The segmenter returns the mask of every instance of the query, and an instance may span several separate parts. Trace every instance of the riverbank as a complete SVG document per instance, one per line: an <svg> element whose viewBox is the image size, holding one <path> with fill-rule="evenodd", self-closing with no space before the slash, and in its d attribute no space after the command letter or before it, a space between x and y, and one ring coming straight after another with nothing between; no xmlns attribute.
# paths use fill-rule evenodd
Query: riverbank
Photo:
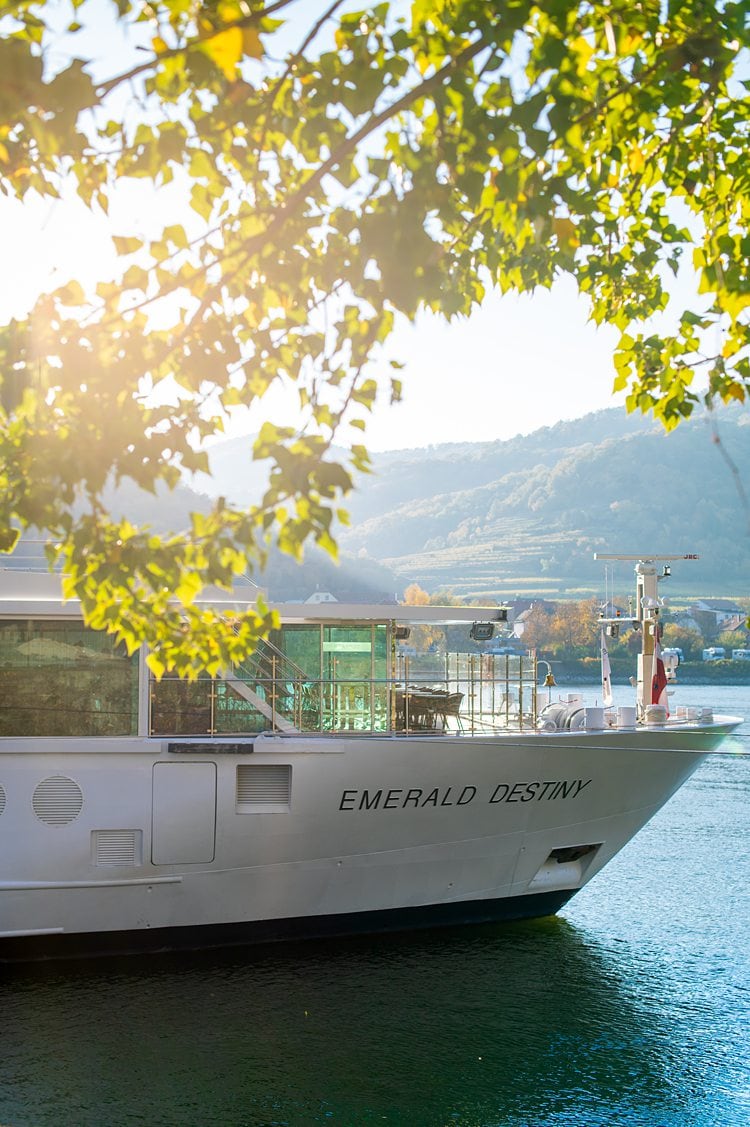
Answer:
<svg viewBox="0 0 750 1127"><path fill-rule="evenodd" d="M677 683L692 684L718 684L732 686L750 686L750 661L720 661L708 662L698 661L696 662L681 662L677 671ZM585 658L578 660L551 660L551 665L555 680L559 683L574 684L598 684L601 680L601 666L598 658ZM631 677L635 675L636 667L634 662L616 659L611 661L611 678L613 684L628 684Z"/></svg>

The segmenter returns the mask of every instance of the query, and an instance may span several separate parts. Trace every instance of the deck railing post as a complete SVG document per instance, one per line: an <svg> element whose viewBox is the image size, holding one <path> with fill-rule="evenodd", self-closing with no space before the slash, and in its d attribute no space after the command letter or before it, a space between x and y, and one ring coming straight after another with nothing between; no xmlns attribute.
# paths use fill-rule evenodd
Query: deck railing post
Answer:
<svg viewBox="0 0 750 1127"><path fill-rule="evenodd" d="M214 678L211 678L209 693L209 727L208 734L212 736L216 734L216 725L215 727L216 713L215 703L216 697L216 683Z"/></svg>
<svg viewBox="0 0 750 1127"><path fill-rule="evenodd" d="M272 654L271 661L271 716L272 730L276 730L276 696L277 692L276 679L276 656Z"/></svg>

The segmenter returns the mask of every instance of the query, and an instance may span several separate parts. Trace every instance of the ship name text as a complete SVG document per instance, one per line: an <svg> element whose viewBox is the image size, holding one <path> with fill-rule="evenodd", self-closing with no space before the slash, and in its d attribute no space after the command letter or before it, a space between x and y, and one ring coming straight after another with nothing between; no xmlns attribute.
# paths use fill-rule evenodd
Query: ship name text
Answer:
<svg viewBox="0 0 750 1127"><path fill-rule="evenodd" d="M339 811L370 810L381 810L459 806L465 806L478 800L493 805L500 803L522 803L574 799L590 784L592 780L575 779L571 780L537 780L509 783L500 783L480 796L479 788L472 785L425 788L415 787L411 788L347 789L342 792L339 807Z"/></svg>

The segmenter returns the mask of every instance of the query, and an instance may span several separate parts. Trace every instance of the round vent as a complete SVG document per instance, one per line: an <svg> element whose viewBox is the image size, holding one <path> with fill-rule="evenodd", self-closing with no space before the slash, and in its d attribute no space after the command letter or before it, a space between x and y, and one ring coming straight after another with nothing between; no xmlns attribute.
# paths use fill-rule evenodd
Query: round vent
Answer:
<svg viewBox="0 0 750 1127"><path fill-rule="evenodd" d="M49 825L62 825L72 822L80 813L83 803L82 791L75 781L65 776L52 776L39 783L34 792L32 801L34 812L40 820Z"/></svg>
<svg viewBox="0 0 750 1127"><path fill-rule="evenodd" d="M0 815L2 815L4 811L6 803L6 795L3 787L0 784Z"/></svg>

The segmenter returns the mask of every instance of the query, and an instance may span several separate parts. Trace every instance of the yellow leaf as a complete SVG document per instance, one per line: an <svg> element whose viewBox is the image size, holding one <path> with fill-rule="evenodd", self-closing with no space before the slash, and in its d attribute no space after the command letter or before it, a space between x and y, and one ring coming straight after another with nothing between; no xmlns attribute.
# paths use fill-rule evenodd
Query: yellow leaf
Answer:
<svg viewBox="0 0 750 1127"><path fill-rule="evenodd" d="M161 37L157 36L152 39L152 46L157 56L163 54L169 50L168 46L164 40Z"/></svg>
<svg viewBox="0 0 750 1127"><path fill-rule="evenodd" d="M739 382L733 381L722 391L722 396L725 402L733 399L741 403L745 401L746 395L745 388Z"/></svg>
<svg viewBox="0 0 750 1127"><path fill-rule="evenodd" d="M585 37L581 36L572 41L569 48L571 53L577 55L579 59L579 69L584 70L594 51L594 49Z"/></svg>
<svg viewBox="0 0 750 1127"><path fill-rule="evenodd" d="M244 54L252 58L259 59L263 57L264 52L259 33L255 27L249 27L242 30L243 46Z"/></svg>
<svg viewBox="0 0 750 1127"><path fill-rule="evenodd" d="M578 237L575 225L569 218L561 217L553 220L553 229L561 248L571 249L580 245L580 241Z"/></svg>
<svg viewBox="0 0 750 1127"><path fill-rule="evenodd" d="M238 26L221 32L204 42L202 46L204 51L225 76L229 80L234 79L237 71L237 67L243 53L243 32Z"/></svg>
<svg viewBox="0 0 750 1127"><path fill-rule="evenodd" d="M724 291L720 297L722 308L729 314L733 322L750 304L750 294Z"/></svg>
<svg viewBox="0 0 750 1127"><path fill-rule="evenodd" d="M645 167L645 159L641 150L635 145L630 151L628 155L628 164L630 171L637 174L639 172Z"/></svg>
<svg viewBox="0 0 750 1127"><path fill-rule="evenodd" d="M635 53L643 42L643 37L640 32L631 28L625 34L623 40L623 46L626 53L629 54Z"/></svg>
<svg viewBox="0 0 750 1127"><path fill-rule="evenodd" d="M242 17L243 14L247 14L247 9L243 10L243 5L235 0L220 0L216 7L216 11L221 22L225 24L233 23Z"/></svg>
<svg viewBox="0 0 750 1127"><path fill-rule="evenodd" d="M175 596L184 606L189 606L200 592L202 588L202 584L200 580L197 576L188 573L183 576L181 581L175 590Z"/></svg>
<svg viewBox="0 0 750 1127"><path fill-rule="evenodd" d="M161 678L166 670L166 665L157 657L155 653L151 652L146 656L146 663L158 682Z"/></svg>

